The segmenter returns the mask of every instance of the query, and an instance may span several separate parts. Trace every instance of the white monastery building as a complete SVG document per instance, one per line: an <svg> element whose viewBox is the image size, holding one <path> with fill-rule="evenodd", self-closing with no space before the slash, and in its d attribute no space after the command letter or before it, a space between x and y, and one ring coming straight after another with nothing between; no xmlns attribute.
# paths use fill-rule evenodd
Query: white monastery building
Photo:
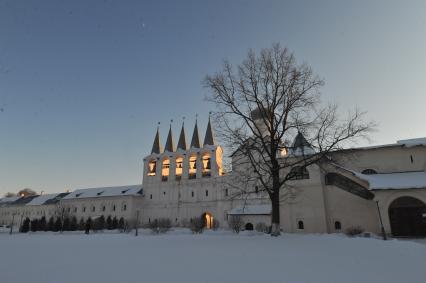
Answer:
<svg viewBox="0 0 426 283"><path fill-rule="evenodd" d="M19 226L23 218L58 217L63 211L79 219L95 218L100 216L121 218L141 226L160 218L169 218L174 226L185 226L194 218L203 217L207 229L211 228L214 220L226 229L229 217L241 216L247 229L252 229L258 223L270 224L271 207L269 197L255 186L249 195L235 197L239 184L232 183L239 166L233 161L238 155L232 155L233 171L225 173L222 166L223 148L215 142L213 127L209 120L202 144L196 121L190 144L187 144L184 124L176 144L170 127L164 148L161 144L159 130L157 129L151 153L143 159L143 183L139 185L101 188L80 189L67 193L0 199L0 224ZM394 144L347 149L333 152L327 162L311 165L305 168L297 167L291 169L292 178L290 184L294 192L281 200L281 230L290 233L338 233L357 226L374 233L381 234L380 214L386 234L397 236L426 236L426 138L399 141ZM293 158L298 151L309 152L309 142L299 133L292 146L282 158Z"/></svg>

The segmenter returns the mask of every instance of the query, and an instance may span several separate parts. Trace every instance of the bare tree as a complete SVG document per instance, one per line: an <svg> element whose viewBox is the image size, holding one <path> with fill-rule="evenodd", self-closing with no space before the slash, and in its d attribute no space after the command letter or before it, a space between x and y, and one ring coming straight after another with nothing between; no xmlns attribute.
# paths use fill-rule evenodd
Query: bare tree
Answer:
<svg viewBox="0 0 426 283"><path fill-rule="evenodd" d="M234 69L228 61L224 61L223 69L213 75L207 75L203 84L209 91L208 100L214 103L217 110L213 115L220 137L233 152L232 176L239 175L245 178L256 177L254 184L262 191L266 191L272 203L272 226L271 235L276 236L280 234L280 201L283 195L291 193L291 188L287 182L295 176L287 174L295 165L302 169L321 161L331 152L348 145L359 137L365 137L375 124L363 120L364 113L356 109L348 114L346 119L339 119L337 105L325 105L321 103L319 90L323 83L307 64L298 64L293 55L286 49L275 43L272 48L263 49L260 54L250 51L244 61ZM298 144L290 144L296 138ZM242 193L253 193L244 189Z"/></svg>
<svg viewBox="0 0 426 283"><path fill-rule="evenodd" d="M241 216L239 215L230 215L229 217L228 224L231 229L236 233L238 234L242 229L244 225L244 222Z"/></svg>

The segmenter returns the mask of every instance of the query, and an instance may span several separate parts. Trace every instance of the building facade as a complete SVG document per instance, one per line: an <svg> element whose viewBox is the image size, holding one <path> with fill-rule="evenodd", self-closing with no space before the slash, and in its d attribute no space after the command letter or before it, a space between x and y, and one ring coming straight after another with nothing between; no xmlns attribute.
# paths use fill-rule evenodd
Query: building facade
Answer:
<svg viewBox="0 0 426 283"><path fill-rule="evenodd" d="M139 185L103 188L81 189L68 193L38 196L5 198L0 200L0 224L13 224L18 226L23 217L36 218L42 216L57 217L59 210L81 219L94 219L101 216L123 218L141 227L160 218L169 218L174 226L186 226L195 218L203 218L208 229L215 223L226 229L230 217L241 216L246 229L251 229L259 223L270 224L271 207L268 195L257 187L256 183L242 182L236 178L237 171L248 170L235 161L243 156L232 155L233 171L225 173L222 164L223 148L215 142L212 125L209 120L202 144L196 122L190 144L186 143L186 132L183 124L176 147L171 127L163 150L158 128L151 152L143 160L143 183ZM331 153L328 159L303 168L294 168L282 174L293 173L294 177L289 182L291 192L283 195L280 208L281 230L290 233L338 233L352 227L361 227L365 230L379 234L382 226L387 234L397 236L426 236L426 138L400 141L394 144L341 150ZM312 150L302 135L298 135L291 148L281 158L297 158L297 152ZM242 195L238 193L251 185L250 194Z"/></svg>

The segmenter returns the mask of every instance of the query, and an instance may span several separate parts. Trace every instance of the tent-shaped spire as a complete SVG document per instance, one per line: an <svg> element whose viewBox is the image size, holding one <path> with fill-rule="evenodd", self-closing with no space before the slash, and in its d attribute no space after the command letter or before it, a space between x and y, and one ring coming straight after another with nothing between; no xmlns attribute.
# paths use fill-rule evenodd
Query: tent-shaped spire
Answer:
<svg viewBox="0 0 426 283"><path fill-rule="evenodd" d="M293 144L293 148L298 148L311 147L311 146L307 140L305 138L301 132L298 132L298 133L295 138Z"/></svg>
<svg viewBox="0 0 426 283"><path fill-rule="evenodd" d="M193 134L191 142L191 146L189 147L194 148L200 148L200 142L198 128L197 123L197 119L196 121Z"/></svg>
<svg viewBox="0 0 426 283"><path fill-rule="evenodd" d="M215 145L214 135L213 132L211 124L210 117L209 118L207 128L204 141L204 146L207 145Z"/></svg>
<svg viewBox="0 0 426 283"><path fill-rule="evenodd" d="M178 142L177 149L186 150L187 150L187 147L185 134L184 123L182 123L182 127L179 138Z"/></svg>
<svg viewBox="0 0 426 283"><path fill-rule="evenodd" d="M151 154L160 154L161 152L160 138L159 133L159 127L157 127L157 131L155 136L152 148Z"/></svg>
<svg viewBox="0 0 426 283"><path fill-rule="evenodd" d="M170 152L174 152L174 148L172 132L171 125L170 126L168 136L166 141L165 150L166 151Z"/></svg>

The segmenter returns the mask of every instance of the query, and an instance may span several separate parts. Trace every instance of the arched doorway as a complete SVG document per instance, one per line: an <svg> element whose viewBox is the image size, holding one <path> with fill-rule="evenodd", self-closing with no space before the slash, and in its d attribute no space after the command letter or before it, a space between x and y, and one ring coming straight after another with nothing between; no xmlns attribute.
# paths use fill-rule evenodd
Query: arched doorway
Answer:
<svg viewBox="0 0 426 283"><path fill-rule="evenodd" d="M214 219L212 215L213 214L211 214L207 212L202 215L202 218L204 222L204 227L207 229L212 229L213 227L213 219Z"/></svg>
<svg viewBox="0 0 426 283"><path fill-rule="evenodd" d="M254 228L253 224L251 223L247 223L245 226L245 230L252 231Z"/></svg>
<svg viewBox="0 0 426 283"><path fill-rule="evenodd" d="M412 197L405 196L395 199L390 205L388 210L391 228L392 236L403 237L419 237L426 236L426 204L420 200Z"/></svg>

